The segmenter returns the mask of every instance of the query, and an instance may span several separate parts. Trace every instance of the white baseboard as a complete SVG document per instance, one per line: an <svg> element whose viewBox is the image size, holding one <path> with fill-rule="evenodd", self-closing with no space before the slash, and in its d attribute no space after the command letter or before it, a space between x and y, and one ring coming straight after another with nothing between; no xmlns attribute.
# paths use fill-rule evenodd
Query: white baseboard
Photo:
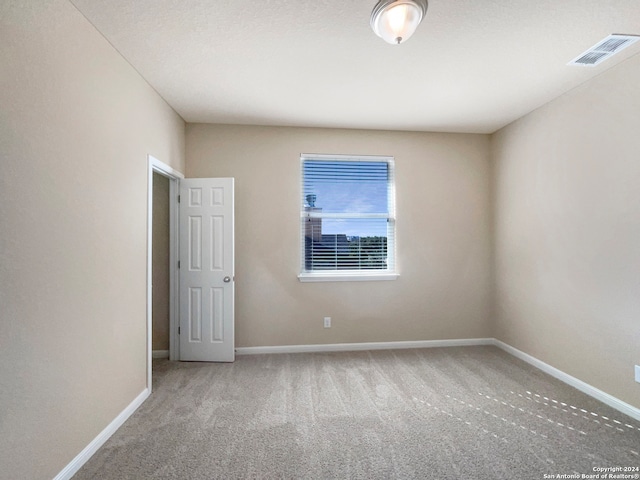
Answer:
<svg viewBox="0 0 640 480"><path fill-rule="evenodd" d="M153 350L152 353L152 358L155 359L160 359L169 358L169 350Z"/></svg>
<svg viewBox="0 0 640 480"><path fill-rule="evenodd" d="M375 350L403 349L448 347L490 345L494 345L494 339L490 338L478 338L476 339L461 339L439 340L415 341L380 342L360 343L321 344L303 345L267 346L257 347L240 347L236 348L236 355L276 354L283 353L305 353L338 352Z"/></svg>
<svg viewBox="0 0 640 480"><path fill-rule="evenodd" d="M493 345L516 357L571 386L636 420L640 421L640 409L626 403L619 399L580 380L552 366L497 339L493 339Z"/></svg>
<svg viewBox="0 0 640 480"><path fill-rule="evenodd" d="M137 409L148 397L150 394L149 388L145 388L122 412L69 463L59 474L54 477L54 480L70 480L77 472L91 457L118 429Z"/></svg>

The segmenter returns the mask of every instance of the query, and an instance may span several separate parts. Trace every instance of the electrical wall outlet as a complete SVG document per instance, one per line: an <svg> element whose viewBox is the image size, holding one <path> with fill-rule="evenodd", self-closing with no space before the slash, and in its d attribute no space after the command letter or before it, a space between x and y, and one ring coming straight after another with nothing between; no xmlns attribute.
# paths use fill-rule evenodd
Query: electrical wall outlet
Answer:
<svg viewBox="0 0 640 480"><path fill-rule="evenodd" d="M331 317L324 317L324 328L331 328Z"/></svg>
<svg viewBox="0 0 640 480"><path fill-rule="evenodd" d="M639 383L640 383L640 365L635 365L635 381Z"/></svg>

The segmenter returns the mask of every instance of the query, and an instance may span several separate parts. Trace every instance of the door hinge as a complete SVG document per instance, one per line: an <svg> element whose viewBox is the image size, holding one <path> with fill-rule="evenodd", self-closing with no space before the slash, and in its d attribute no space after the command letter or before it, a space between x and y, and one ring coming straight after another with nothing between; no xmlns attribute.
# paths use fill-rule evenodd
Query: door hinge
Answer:
<svg viewBox="0 0 640 480"><path fill-rule="evenodd" d="M182 196L178 195L178 203L182 202L181 201L181 197Z"/></svg>
<svg viewBox="0 0 640 480"><path fill-rule="evenodd" d="M178 335L180 335L181 331L180 327L178 327Z"/></svg>
<svg viewBox="0 0 640 480"><path fill-rule="evenodd" d="M182 268L181 267L181 263L179 259L178 261L178 269Z"/></svg>

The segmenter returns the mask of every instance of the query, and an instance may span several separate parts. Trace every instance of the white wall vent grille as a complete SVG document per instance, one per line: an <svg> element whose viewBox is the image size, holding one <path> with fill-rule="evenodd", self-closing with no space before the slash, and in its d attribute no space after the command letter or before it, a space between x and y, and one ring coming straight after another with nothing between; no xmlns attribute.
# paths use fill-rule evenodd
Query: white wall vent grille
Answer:
<svg viewBox="0 0 640 480"><path fill-rule="evenodd" d="M589 66L595 66L640 39L640 36L632 35L620 35L614 34L607 37L588 50L569 62L568 65Z"/></svg>

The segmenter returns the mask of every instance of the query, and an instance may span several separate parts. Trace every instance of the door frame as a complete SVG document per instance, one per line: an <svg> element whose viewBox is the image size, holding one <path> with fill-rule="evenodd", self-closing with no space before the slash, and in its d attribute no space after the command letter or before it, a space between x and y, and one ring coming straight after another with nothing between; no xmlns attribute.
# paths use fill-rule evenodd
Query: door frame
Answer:
<svg viewBox="0 0 640 480"><path fill-rule="evenodd" d="M179 314L179 279L177 270L179 246L179 210L178 206L179 182L184 179L184 175L151 155L148 156L147 235L147 304L146 313L147 335L146 341L147 347L147 388L151 393L152 385L152 274L153 218L153 172L157 173L169 179L169 203L170 207L169 244L169 250L170 266L169 270L170 284L169 313L169 327L170 339L169 344L170 360L177 360L179 356L179 339L177 333L177 329Z"/></svg>

